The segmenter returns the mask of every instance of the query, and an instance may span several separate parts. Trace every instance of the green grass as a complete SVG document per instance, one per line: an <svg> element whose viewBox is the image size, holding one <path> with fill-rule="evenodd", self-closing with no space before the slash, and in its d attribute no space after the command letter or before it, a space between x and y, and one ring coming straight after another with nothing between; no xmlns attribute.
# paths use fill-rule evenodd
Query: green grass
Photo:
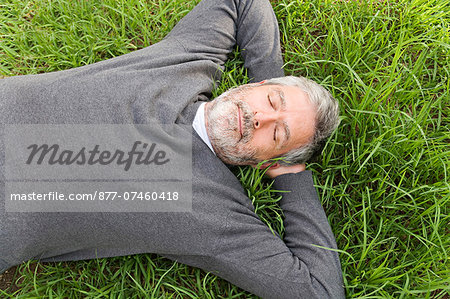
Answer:
<svg viewBox="0 0 450 299"><path fill-rule="evenodd" d="M450 298L449 168L450 36L450 0L370 1L296 1L280 0L272 2L279 21L287 74L307 76L325 85L340 102L342 118L340 127L327 144L322 156L306 166L314 172L316 184L339 248L347 296L353 298ZM3 0L0 5L0 75L7 76L55 71L92 63L123 54L158 42L195 4L182 1L94 0L85 1ZM15 274L18 290L0 291L0 297L30 298L34 297L163 298L241 298L253 296L211 274L149 254L89 261L20 265ZM262 219L276 231L283 232L282 216L268 182L258 178L260 174L249 168L241 168L236 171ZM248 80L237 51L232 56L216 94Z"/></svg>

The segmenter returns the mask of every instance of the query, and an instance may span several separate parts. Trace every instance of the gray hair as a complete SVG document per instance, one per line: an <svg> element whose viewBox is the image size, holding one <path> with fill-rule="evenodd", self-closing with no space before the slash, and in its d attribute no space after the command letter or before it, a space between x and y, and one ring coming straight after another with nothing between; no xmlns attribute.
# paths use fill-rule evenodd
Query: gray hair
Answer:
<svg viewBox="0 0 450 299"><path fill-rule="evenodd" d="M333 98L329 91L317 83L304 77L287 76L285 77L274 78L266 80L263 84L271 84L293 86L299 87L302 90L308 95L309 100L316 108L315 131L314 135L308 143L296 149L294 149L285 154L280 156L286 158L280 161L281 164L288 165L292 163L296 164L300 164L305 162L314 156L320 153L324 145L326 140L333 132L339 124L339 106L337 100Z"/></svg>

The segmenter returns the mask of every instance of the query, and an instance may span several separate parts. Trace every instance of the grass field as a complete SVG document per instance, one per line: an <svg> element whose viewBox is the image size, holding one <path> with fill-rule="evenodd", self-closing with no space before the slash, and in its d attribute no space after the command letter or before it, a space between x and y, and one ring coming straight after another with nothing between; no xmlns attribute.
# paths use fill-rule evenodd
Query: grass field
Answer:
<svg viewBox="0 0 450 299"><path fill-rule="evenodd" d="M347 296L353 298L450 298L449 144L450 60L450 0L340 1L299 1L279 0L272 2L280 27L286 74L306 76L325 85L340 102L342 119L340 126L327 145L322 156L306 166L314 172L317 188L338 243ZM42 73L86 65L148 46L161 40L180 19L194 6L196 2L152 0L79 0L67 1L33 0L1 0L0 5L0 76ZM0 292L1 298L85 298L244 298L253 296L211 274L149 254L76 262L38 264L30 262L12 270L5 279L13 279L13 285ZM259 174L248 168L235 169L254 203L261 218L275 230L283 231L282 218L267 182L256 180ZM247 78L237 51L232 56L215 96L229 87L244 83Z"/></svg>

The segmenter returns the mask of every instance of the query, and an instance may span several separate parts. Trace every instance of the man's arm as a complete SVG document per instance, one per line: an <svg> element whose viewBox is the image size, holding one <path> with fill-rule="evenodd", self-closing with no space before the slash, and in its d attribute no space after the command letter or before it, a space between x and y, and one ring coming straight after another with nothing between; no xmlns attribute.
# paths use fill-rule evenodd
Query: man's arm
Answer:
<svg viewBox="0 0 450 299"><path fill-rule="evenodd" d="M262 271L273 272L274 280L263 291L268 293L261 293L261 296L270 298L274 297L285 298L344 298L344 293L341 268L338 253L332 250L337 248L334 236L329 225L313 184L312 174L309 170L296 173L289 173L277 176L274 180L273 189L291 191L288 193L284 193L280 202L280 206L285 216L284 222L285 232L284 245L288 248L288 252L274 245L271 237L266 236L267 240L263 240L257 247L261 249L266 247L263 257L271 261L271 265L267 267Z"/></svg>
<svg viewBox="0 0 450 299"><path fill-rule="evenodd" d="M248 291L264 298L344 298L344 291L340 264L334 237L323 209L318 199L310 171L304 171L299 173L282 175L274 179L274 186L275 190L287 190L292 191L284 194L279 204L284 213L285 237L283 241L277 234L273 234L267 226L259 219L254 210L242 205L236 206L230 211L227 217L227 224L214 249L209 256L185 256L163 255L169 258L209 271ZM240 202L239 198L231 201Z"/></svg>
<svg viewBox="0 0 450 299"><path fill-rule="evenodd" d="M306 265L310 272L311 284L315 289L321 298L344 298L344 292L341 267L337 251L332 250L337 249L336 242L320 202L313 184L313 180L311 171L303 171L298 173L289 173L275 177L273 187L277 190L289 190L289 193L284 193L280 205L285 216L284 224L285 226L285 235L284 242L289 248L293 255L298 257L301 264Z"/></svg>
<svg viewBox="0 0 450 299"><path fill-rule="evenodd" d="M176 39L186 52L197 55L199 59L208 59L223 66L236 43L241 50L241 54L244 59L244 65L248 70L248 74L252 81L258 81L269 78L284 76L282 68L283 63L281 55L278 24L270 3L266 0L239 0L221 1L203 0L176 25L165 39Z"/></svg>

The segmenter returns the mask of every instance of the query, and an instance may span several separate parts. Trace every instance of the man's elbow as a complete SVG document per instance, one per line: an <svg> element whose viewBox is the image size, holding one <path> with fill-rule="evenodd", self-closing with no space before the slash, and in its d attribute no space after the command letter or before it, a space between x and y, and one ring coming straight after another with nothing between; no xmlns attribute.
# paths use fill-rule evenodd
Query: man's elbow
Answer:
<svg viewBox="0 0 450 299"><path fill-rule="evenodd" d="M316 278L315 276L311 275L311 281L312 287L317 295L316 298L345 298L345 292L341 272L330 271L327 273L320 273L322 274L320 278Z"/></svg>
<svg viewBox="0 0 450 299"><path fill-rule="evenodd" d="M263 284L264 288L259 291L254 293L263 298L280 298L291 299L295 298L320 299L338 299L345 298L345 292L342 277L342 271L333 271L333 269L328 269L331 271L321 271L318 273L313 273L305 268L306 272L302 273L301 277L297 277L292 280L288 281L290 279L279 279L276 285L274 280L273 282L268 284Z"/></svg>

